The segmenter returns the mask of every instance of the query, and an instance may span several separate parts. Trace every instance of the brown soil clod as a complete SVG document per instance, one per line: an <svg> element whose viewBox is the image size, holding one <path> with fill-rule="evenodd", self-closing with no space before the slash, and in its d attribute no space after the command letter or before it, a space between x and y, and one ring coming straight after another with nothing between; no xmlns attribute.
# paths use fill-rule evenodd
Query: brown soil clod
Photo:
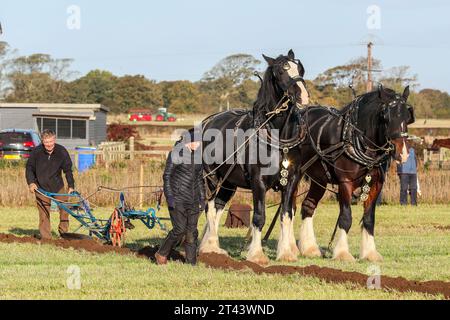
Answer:
<svg viewBox="0 0 450 320"><path fill-rule="evenodd" d="M368 275L356 272L349 272L325 267L321 267L313 265L305 267L278 265L263 267L248 261L239 261L227 256L213 253L199 255L199 261L212 268L227 270L250 270L258 274L277 274L286 275L299 274L303 276L309 276L318 278L330 283L353 283L363 287L367 287ZM70 240L66 239L46 240L40 240L33 237L19 237L9 234L0 234L0 242L7 243L17 243L48 244L63 248L72 248L78 250L83 250L96 253L116 253L124 255L134 255L154 261L154 256L158 249L157 247L145 247L137 251L134 251L128 248L122 248L105 245L92 239L80 239ZM450 299L450 283L436 280L423 282L410 280L400 277L381 276L380 283L382 289L403 292L412 291L434 295L443 295L446 299ZM170 260L184 262L184 257L178 252L173 250L169 256Z"/></svg>
<svg viewBox="0 0 450 320"><path fill-rule="evenodd" d="M61 238L67 240L92 240L93 238L87 235L75 233L63 233L62 235L61 233Z"/></svg>

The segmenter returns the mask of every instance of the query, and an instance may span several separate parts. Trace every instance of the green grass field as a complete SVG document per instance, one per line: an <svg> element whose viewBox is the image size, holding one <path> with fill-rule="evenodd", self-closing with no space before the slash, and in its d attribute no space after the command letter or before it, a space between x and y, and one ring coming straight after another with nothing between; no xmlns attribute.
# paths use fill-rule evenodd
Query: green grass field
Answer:
<svg viewBox="0 0 450 320"><path fill-rule="evenodd" d="M370 290L351 284L330 284L316 278L297 275L284 276L278 275L257 275L251 272L224 271L206 268L202 265L192 267L174 261L165 266L158 266L142 258L112 254L95 254L67 249L62 249L47 245L13 244L0 243L0 298L5 299L167 299L442 299L444 296L432 296L414 292L402 293L392 291ZM413 280L439 280L450 281L450 205L434 205L415 208L394 206L379 207L377 214L376 239L379 252L384 256L384 261L379 266L383 275L400 276ZM22 236L35 234L38 221L36 207L24 208L0 208L0 232ZM316 232L319 245L326 246L333 230L338 208L337 204L325 204L318 207L315 220ZM128 245L134 249L157 244L164 235L162 231L156 230L148 231L136 222L136 228L128 233ZM228 229L221 227L221 244L235 258L242 259L241 250L247 229ZM345 263L322 258L312 259L300 258L294 265L305 266L313 264L345 270L366 273L371 264L367 262ZM354 207L354 222L350 237L351 252L358 257L360 237L358 225L362 211L360 207ZM66 284L69 277L67 270L72 265L79 266L81 273L81 290L70 290ZM277 226L265 248L270 258L274 260L279 230ZM98 209L98 215L108 216L112 209ZM58 214L54 213L52 225L56 231ZM268 214L268 224L275 213L271 209ZM205 222L202 215L199 228L200 232ZM298 232L299 218L295 222ZM73 229L76 224L71 220Z"/></svg>

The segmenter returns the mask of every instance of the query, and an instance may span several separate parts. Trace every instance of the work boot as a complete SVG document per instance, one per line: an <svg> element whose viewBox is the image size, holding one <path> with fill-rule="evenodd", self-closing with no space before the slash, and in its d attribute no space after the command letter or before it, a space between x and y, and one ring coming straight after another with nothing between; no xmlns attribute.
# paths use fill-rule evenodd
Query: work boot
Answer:
<svg viewBox="0 0 450 320"><path fill-rule="evenodd" d="M159 265L163 265L167 264L167 257L160 255L157 251L155 254L156 263Z"/></svg>

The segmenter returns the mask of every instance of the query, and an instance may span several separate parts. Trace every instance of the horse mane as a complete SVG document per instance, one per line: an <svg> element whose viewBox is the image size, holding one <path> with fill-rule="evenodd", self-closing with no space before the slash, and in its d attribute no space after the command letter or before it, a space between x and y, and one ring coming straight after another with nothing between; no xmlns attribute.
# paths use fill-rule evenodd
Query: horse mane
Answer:
<svg viewBox="0 0 450 320"><path fill-rule="evenodd" d="M257 98L253 105L253 115L255 123L262 123L266 118L266 113L277 104L279 99L277 89L279 89L274 77L273 72L273 67L269 66L265 72L262 83L257 95Z"/></svg>
<svg viewBox="0 0 450 320"><path fill-rule="evenodd" d="M366 134L372 134L378 136L379 140L383 139L384 131L380 131L380 115L384 102L380 96L380 90L376 90L371 92L366 93L359 96L341 110L340 115L345 116L347 112L353 112L351 111L358 103L358 112L356 116L357 126L361 128L365 128ZM399 96L394 90L387 88L383 88L384 92L383 93L389 101L395 99Z"/></svg>
<svg viewBox="0 0 450 320"><path fill-rule="evenodd" d="M359 101L360 106L363 112L368 113L373 113L370 111L380 111L378 107L381 107L382 101L379 95L379 90L375 90L358 96L350 103L340 110L340 114L344 115L351 109L352 109L356 101ZM384 92L388 95L390 99L394 99L397 95L395 91L389 88L383 88ZM375 103L378 108L373 108Z"/></svg>

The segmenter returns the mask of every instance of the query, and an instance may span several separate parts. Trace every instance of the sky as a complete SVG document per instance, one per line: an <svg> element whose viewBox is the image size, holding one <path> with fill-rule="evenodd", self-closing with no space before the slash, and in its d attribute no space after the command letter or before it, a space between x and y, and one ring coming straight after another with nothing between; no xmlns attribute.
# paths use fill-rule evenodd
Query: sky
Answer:
<svg viewBox="0 0 450 320"><path fill-rule="evenodd" d="M411 66L411 74L417 74L420 88L434 88L450 92L450 69L448 60L450 53L450 1L396 0L385 1L347 0L334 1L316 0L305 1L283 0L193 0L189 1L177 0L154 1L132 0L125 1L101 0L42 0L38 1L0 0L0 19L3 29L0 41L6 41L22 55L37 53L49 53L55 58L74 58L73 68L81 76L93 69L109 70L117 75L132 74L142 74L157 81L170 80L198 80L221 59L231 54L248 53L262 60L261 55L278 56L292 48L307 70L304 78L312 79L328 68L343 64L354 58L367 55L366 43L369 39L374 41L373 56L381 60L384 69L402 65Z"/></svg>

